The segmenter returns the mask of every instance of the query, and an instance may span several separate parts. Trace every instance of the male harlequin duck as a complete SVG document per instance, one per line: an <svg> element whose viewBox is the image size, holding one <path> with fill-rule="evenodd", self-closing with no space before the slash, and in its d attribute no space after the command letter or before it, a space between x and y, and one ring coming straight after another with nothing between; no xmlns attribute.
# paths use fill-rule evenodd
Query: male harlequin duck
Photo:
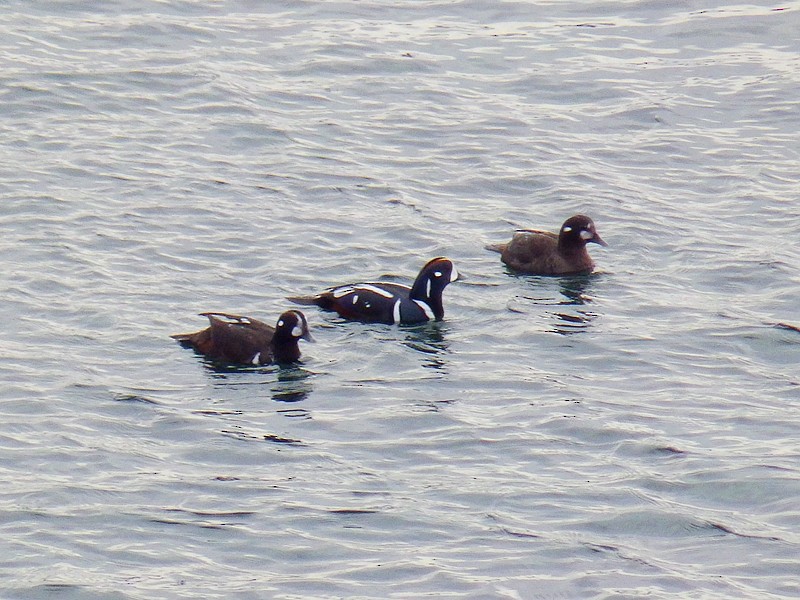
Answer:
<svg viewBox="0 0 800 600"><path fill-rule="evenodd" d="M200 313L209 319L210 323L209 327L195 333L171 335L184 346L193 349L211 359L226 363L256 365L291 363L298 360L301 354L298 345L299 339L311 340L306 319L302 312L295 310L289 310L280 315L275 328L253 318L221 313Z"/></svg>
<svg viewBox="0 0 800 600"><path fill-rule="evenodd" d="M509 243L485 246L487 249L500 252L502 261L511 268L521 273L544 275L559 275L583 273L589 272L594 268L594 264L585 247L588 241L604 246L608 245L597 233L592 219L583 215L575 215L565 221L558 234L544 231L530 230L517 230Z"/></svg>
<svg viewBox="0 0 800 600"><path fill-rule="evenodd" d="M388 282L368 282L351 284L330 288L314 296L306 297L294 297L289 299L300 304L314 304L324 309L334 311L344 318L358 321L391 324L411 324L424 322L430 320L441 320L444 315L442 300L443 291L448 284L459 279L459 275L452 261L442 256L431 260L422 268L412 286Z"/></svg>

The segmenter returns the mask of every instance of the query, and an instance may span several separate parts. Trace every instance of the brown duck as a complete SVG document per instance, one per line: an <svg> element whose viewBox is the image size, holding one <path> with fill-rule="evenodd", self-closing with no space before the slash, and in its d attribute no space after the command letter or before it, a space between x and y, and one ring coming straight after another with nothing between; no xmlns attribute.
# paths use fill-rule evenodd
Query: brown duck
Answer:
<svg viewBox="0 0 800 600"><path fill-rule="evenodd" d="M200 313L209 319L210 326L198 332L185 334L177 334L170 336L182 344L211 359L221 362L233 364L262 365L275 363L283 364L297 361L301 355L298 344L299 339L311 340L306 319L302 312L295 310L289 310L280 315L275 327L253 318L223 313Z"/></svg>
<svg viewBox="0 0 800 600"><path fill-rule="evenodd" d="M565 275L591 272L595 265L586 249L586 243L591 242L604 246L608 246L597 233L592 219L584 215L574 215L565 221L558 234L546 231L530 230L517 230L509 243L489 245L487 249L501 253L501 260L512 269L521 273L543 275Z"/></svg>

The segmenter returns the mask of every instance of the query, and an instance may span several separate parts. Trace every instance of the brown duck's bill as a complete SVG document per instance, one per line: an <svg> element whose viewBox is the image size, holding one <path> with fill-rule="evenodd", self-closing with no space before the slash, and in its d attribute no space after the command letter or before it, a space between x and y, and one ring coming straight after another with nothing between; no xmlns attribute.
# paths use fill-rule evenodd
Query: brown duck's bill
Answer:
<svg viewBox="0 0 800 600"><path fill-rule="evenodd" d="M606 247L609 245L596 233L594 233L593 237L589 240L587 241L596 243L604 247Z"/></svg>

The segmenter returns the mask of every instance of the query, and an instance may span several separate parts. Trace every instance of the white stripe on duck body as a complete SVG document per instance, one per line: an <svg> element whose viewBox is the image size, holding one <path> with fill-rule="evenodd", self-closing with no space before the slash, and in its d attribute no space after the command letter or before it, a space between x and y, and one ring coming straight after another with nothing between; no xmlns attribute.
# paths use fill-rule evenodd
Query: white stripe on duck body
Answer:
<svg viewBox="0 0 800 600"><path fill-rule="evenodd" d="M230 364L249 365L286 364L298 361L301 355L298 344L300 338L312 342L306 318L301 311L289 310L280 315L275 327L253 318L225 313L210 312L201 314L209 319L210 326L194 333L171 335L172 338L210 359Z"/></svg>
<svg viewBox="0 0 800 600"><path fill-rule="evenodd" d="M373 281L343 285L330 288L314 296L304 297L293 297L289 299L300 304L314 304L326 310L335 311L343 318L356 321L392 324L412 324L425 322L431 320L441 320L444 316L442 297L444 290L448 284L461 278L451 259L438 257L429 261L420 271L412 286L391 282Z"/></svg>

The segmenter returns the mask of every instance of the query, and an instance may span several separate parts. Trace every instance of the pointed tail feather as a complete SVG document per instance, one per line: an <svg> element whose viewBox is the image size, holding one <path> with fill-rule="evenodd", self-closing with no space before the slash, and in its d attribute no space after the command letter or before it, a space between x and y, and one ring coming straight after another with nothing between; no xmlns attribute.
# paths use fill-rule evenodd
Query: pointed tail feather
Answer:
<svg viewBox="0 0 800 600"><path fill-rule="evenodd" d="M334 310L335 299L330 293L325 292L314 296L308 296L288 297L287 299L297 304L306 305L315 305L325 310Z"/></svg>
<svg viewBox="0 0 800 600"><path fill-rule="evenodd" d="M184 333L180 334L173 334L169 336L178 342L182 347L187 348L195 348L197 341L197 333Z"/></svg>
<svg viewBox="0 0 800 600"><path fill-rule="evenodd" d="M180 342L189 342L194 334L192 333L184 333L182 334L171 334L170 337Z"/></svg>
<svg viewBox="0 0 800 600"><path fill-rule="evenodd" d="M287 297L288 300L297 304L304 305L319 305L319 296L295 296L293 297Z"/></svg>
<svg viewBox="0 0 800 600"><path fill-rule="evenodd" d="M490 244L485 246L485 249L496 252L501 253L505 251L507 244Z"/></svg>

